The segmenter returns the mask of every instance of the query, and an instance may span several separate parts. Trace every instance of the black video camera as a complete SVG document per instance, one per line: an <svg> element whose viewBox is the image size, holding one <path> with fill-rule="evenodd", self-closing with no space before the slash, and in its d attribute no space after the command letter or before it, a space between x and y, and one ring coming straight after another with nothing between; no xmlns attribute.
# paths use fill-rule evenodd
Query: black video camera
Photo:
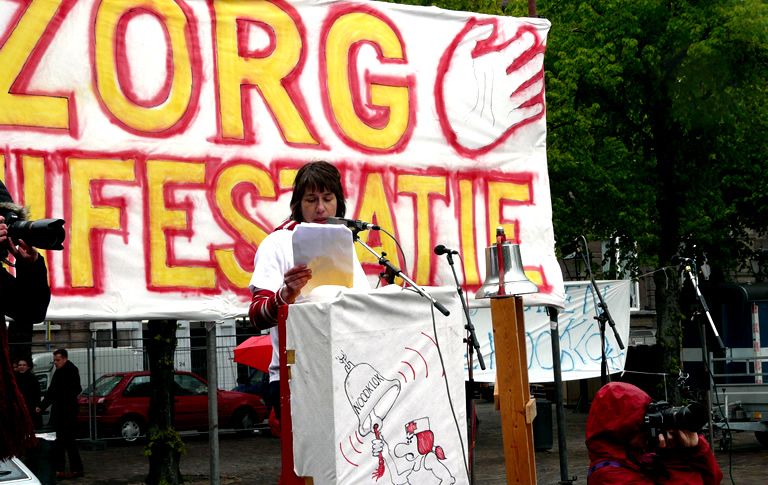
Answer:
<svg viewBox="0 0 768 485"><path fill-rule="evenodd" d="M701 404L697 402L692 402L685 406L673 406L665 400L649 403L644 419L645 426L649 431L652 437L655 438L664 431L676 429L690 431L698 431L706 424L708 417L706 408Z"/></svg>
<svg viewBox="0 0 768 485"><path fill-rule="evenodd" d="M4 205L0 205L0 213L5 219L4 223L8 226L8 237L14 241L23 240L26 244L40 249L51 250L62 250L65 237L65 232L63 226L66 222L62 219L43 219L31 221L25 219L26 211L17 209L18 206L8 207ZM6 250L0 248L0 260L5 260L7 256Z"/></svg>

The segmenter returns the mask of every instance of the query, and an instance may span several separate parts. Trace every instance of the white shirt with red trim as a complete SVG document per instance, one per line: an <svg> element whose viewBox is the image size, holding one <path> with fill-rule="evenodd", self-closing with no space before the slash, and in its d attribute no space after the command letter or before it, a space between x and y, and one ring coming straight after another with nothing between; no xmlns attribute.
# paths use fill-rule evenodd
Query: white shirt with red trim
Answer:
<svg viewBox="0 0 768 485"><path fill-rule="evenodd" d="M280 226L265 238L259 246L254 259L254 271L249 286L252 293L261 289L276 293L283 285L284 273L294 266L292 245L293 230L298 224L291 221ZM277 327L271 327L270 334L273 348L269 371L269 382L279 381L279 375L278 332ZM354 263L353 288L360 290L370 290L370 285L355 252L353 252ZM299 303L306 298L299 296L295 302Z"/></svg>

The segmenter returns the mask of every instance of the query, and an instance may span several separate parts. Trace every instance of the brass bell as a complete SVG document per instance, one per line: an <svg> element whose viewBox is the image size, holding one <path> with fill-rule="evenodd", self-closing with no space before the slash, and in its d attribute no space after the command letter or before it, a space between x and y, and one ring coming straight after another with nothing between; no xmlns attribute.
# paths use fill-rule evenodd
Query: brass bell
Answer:
<svg viewBox="0 0 768 485"><path fill-rule="evenodd" d="M504 273L504 295L499 295L499 266L497 244L493 244L485 249L486 271L486 279L475 295L477 299L535 293L539 291L537 286L526 277L523 267L519 245L508 242L501 243Z"/></svg>

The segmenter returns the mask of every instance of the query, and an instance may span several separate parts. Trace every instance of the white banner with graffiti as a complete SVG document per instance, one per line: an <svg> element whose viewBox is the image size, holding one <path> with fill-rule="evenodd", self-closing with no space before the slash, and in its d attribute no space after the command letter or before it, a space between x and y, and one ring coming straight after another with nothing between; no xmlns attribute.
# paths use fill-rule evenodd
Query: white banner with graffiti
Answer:
<svg viewBox="0 0 768 485"><path fill-rule="evenodd" d="M462 363L464 330L461 304L454 288L429 288L430 293L450 311L449 318L431 309L431 302L411 291L391 286L364 294L348 293L330 301L291 305L286 324L287 348L295 351L295 364L290 367L295 470L298 476L312 477L314 484L397 484L468 483L467 467L466 417Z"/></svg>
<svg viewBox="0 0 768 485"><path fill-rule="evenodd" d="M564 381L598 377L601 373L601 342L599 325L596 319L598 299L591 282L565 282L565 308L559 312L559 334L562 377ZM554 382L552 361L553 363L550 326L550 319L544 307L526 307L524 311L529 382L533 383L540 382ZM630 319L630 280L611 280L597 282L600 293L605 301L622 343L628 346ZM487 369L481 370L475 357L472 377L479 382L495 382L495 352L490 307L472 308L470 313ZM606 323L606 359L610 373L623 371L628 349L620 350L610 325Z"/></svg>
<svg viewBox="0 0 768 485"><path fill-rule="evenodd" d="M326 159L340 168L348 198L346 217L375 222L400 240L404 255L384 233L368 232L363 239L422 285L453 284L449 268L432 251L437 243L459 250L463 257L463 284L470 293L480 286L485 271L483 251L502 225L509 240L521 244L525 272L541 291L525 298L527 303L563 305L563 284L555 256L546 155L543 62L549 21L500 17L367 1L201 0L0 0L0 174L15 200L30 207L32 219L64 218L67 237L64 251L46 251L53 296L48 318L110 320L168 317L201 321L244 315L254 252L268 233L289 215L288 202L296 169L310 160ZM372 255L358 247L359 257L373 280L381 269Z"/></svg>

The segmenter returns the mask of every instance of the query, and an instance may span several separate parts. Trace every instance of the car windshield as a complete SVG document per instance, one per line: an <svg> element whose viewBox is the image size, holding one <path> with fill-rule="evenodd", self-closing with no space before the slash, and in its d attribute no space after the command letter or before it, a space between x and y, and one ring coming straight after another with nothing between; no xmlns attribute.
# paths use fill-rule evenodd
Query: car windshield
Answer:
<svg viewBox="0 0 768 485"><path fill-rule="evenodd" d="M123 376L117 375L105 375L96 380L93 384L88 386L81 394L85 396L96 396L101 397L105 396L111 392L123 378Z"/></svg>

